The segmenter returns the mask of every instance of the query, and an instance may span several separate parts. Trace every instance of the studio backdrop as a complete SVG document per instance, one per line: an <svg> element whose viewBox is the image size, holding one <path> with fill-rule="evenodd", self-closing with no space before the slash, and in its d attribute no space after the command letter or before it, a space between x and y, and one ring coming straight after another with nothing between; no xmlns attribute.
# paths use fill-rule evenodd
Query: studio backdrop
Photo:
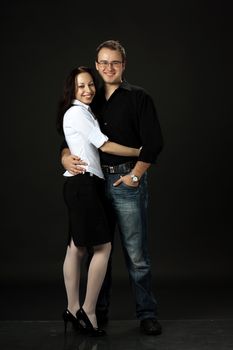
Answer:
<svg viewBox="0 0 233 350"><path fill-rule="evenodd" d="M3 1L1 8L1 137L2 142L1 167L1 279L2 284L45 282L55 283L60 279L67 235L67 217L62 195L63 175L59 152L61 141L55 126L57 106L65 76L74 66L83 64L94 67L95 49L103 40L118 39L126 49L127 60L125 77L130 83L144 87L152 97L155 103L164 138L164 148L156 164L149 169L150 206L149 211L150 228L149 241L153 271L153 279L159 283L184 280L189 281L232 282L232 163L231 159L232 139L232 110L230 104L230 83L228 75L232 63L229 45L232 33L229 27L229 11L220 1L156 1L152 4L147 0L139 5L131 1L102 6L99 2L90 3L90 7L77 1L13 1ZM116 279L127 278L117 233L113 272ZM106 11L106 7L113 7L112 11Z"/></svg>

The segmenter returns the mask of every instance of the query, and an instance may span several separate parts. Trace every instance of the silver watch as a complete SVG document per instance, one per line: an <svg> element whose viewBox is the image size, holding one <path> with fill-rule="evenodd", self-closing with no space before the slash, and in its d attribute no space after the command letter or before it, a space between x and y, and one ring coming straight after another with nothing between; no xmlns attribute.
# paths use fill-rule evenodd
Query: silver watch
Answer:
<svg viewBox="0 0 233 350"><path fill-rule="evenodd" d="M135 183L139 182L139 177L133 174L129 175L131 176L131 179L133 183Z"/></svg>

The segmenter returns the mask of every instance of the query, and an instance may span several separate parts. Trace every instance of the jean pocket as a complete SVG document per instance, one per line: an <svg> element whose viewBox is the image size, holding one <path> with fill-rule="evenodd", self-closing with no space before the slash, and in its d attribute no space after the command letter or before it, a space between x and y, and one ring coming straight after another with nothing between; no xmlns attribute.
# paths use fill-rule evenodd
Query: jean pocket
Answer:
<svg viewBox="0 0 233 350"><path fill-rule="evenodd" d="M139 189L140 183L137 187L128 185L123 182L121 182L120 186L125 187L127 189L131 189L129 190L135 191Z"/></svg>

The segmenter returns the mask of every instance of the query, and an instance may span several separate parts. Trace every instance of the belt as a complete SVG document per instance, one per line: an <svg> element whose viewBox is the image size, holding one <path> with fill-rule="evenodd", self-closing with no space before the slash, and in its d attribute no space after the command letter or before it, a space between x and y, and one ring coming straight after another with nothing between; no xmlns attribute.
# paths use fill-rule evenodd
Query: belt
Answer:
<svg viewBox="0 0 233 350"><path fill-rule="evenodd" d="M86 173L85 171L82 175L88 176L91 177L95 177L96 175L94 173L86 171Z"/></svg>
<svg viewBox="0 0 233 350"><path fill-rule="evenodd" d="M102 169L104 173L113 174L125 174L130 172L134 166L135 164L135 162L129 162L125 163L116 165L102 165Z"/></svg>

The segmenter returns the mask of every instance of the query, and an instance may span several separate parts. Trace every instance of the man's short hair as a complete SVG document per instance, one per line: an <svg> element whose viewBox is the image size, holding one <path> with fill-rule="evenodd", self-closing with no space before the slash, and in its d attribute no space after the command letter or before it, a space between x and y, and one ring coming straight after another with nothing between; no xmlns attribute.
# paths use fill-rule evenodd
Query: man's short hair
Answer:
<svg viewBox="0 0 233 350"><path fill-rule="evenodd" d="M98 56L99 52L102 48L106 48L120 52L120 53L122 57L122 62L125 62L126 58L126 53L124 48L120 43L118 40L108 40L103 42L97 47L96 52L96 62L98 62Z"/></svg>

